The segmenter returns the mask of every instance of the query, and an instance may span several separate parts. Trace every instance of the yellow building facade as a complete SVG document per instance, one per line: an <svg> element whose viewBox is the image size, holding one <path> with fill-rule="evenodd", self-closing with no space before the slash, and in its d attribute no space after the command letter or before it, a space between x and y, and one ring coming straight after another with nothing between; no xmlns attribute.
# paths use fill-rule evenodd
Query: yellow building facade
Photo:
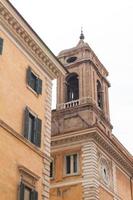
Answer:
<svg viewBox="0 0 133 200"><path fill-rule="evenodd" d="M133 157L129 153L113 134L112 131L112 126L110 121L108 89L111 86L107 79L108 72L99 60L88 44L84 42L84 36L81 31L80 39L77 45L73 48L61 51L58 57L61 62L68 70L70 73L64 76L59 76L57 80L57 109L52 111L52 130L51 155L52 159L50 167L51 184L50 195L50 200L133 200Z"/></svg>
<svg viewBox="0 0 133 200"><path fill-rule="evenodd" d="M0 172L0 200L38 200L49 199L49 175L50 153L51 116L51 104L52 80L56 78L61 74L65 74L66 71L62 65L50 50L32 29L9 2L5 0L0 0L0 78L0 84L1 88L0 95Z"/></svg>

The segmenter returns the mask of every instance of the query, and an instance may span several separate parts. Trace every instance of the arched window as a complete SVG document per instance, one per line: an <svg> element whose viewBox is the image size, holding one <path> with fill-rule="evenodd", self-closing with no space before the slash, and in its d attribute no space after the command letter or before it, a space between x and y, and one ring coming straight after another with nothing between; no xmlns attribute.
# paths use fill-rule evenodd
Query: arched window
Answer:
<svg viewBox="0 0 133 200"><path fill-rule="evenodd" d="M66 79L66 102L72 101L78 99L79 99L79 82L78 75L75 73L71 73Z"/></svg>
<svg viewBox="0 0 133 200"><path fill-rule="evenodd" d="M101 84L99 80L97 80L97 103L100 108L103 109L103 95L102 88Z"/></svg>

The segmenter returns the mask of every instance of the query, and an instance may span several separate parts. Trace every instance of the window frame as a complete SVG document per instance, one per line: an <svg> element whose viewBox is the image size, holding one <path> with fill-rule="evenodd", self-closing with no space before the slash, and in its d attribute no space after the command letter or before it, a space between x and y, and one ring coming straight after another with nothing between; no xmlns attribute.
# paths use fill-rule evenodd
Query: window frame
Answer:
<svg viewBox="0 0 133 200"><path fill-rule="evenodd" d="M64 176L72 176L79 175L80 171L80 162L79 161L80 157L78 152L73 152L75 153L65 154L64 157L64 168L63 166L64 170ZM70 173L67 173L67 169L66 166L67 166L66 163L67 165L66 161L66 157L69 156L70 156ZM76 155L77 155L77 172L74 172L74 161L73 156Z"/></svg>
<svg viewBox="0 0 133 200"><path fill-rule="evenodd" d="M26 78L27 88L31 90L36 96L38 96L42 94L42 79L40 79L40 76L29 66L27 69L26 74ZM34 77L35 75L35 80L36 78L35 83L35 89L33 88L30 82L31 76L32 73Z"/></svg>
<svg viewBox="0 0 133 200"><path fill-rule="evenodd" d="M24 131L23 135L29 142L37 147L41 148L41 144L42 130L42 120L37 117L39 116L30 109L30 108L26 106L26 107L24 111ZM31 134L31 139L29 139L29 135L28 130L29 132L28 128L29 130L29 115L32 115L34 118L34 123L32 129L33 127L33 135L34 133L33 137ZM38 135L38 121L40 121L40 123L41 123L39 128L40 128L39 132L40 136L39 134L39 140L37 137ZM33 140L32 142L32 138L34 138ZM36 140L38 139L38 141Z"/></svg>
<svg viewBox="0 0 133 200"><path fill-rule="evenodd" d="M38 191L36 189L36 185L39 180L42 177L40 177L36 174L24 166L23 165L19 165L18 168L20 175L21 180L19 186L19 200L24 200L24 196L25 188L29 189L30 191L30 200L37 200L38 198Z"/></svg>

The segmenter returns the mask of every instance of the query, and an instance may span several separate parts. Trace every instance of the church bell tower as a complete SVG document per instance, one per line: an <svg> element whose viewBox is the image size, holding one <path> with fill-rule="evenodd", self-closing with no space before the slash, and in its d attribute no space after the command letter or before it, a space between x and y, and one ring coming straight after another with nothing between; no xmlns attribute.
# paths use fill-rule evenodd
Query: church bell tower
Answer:
<svg viewBox="0 0 133 200"><path fill-rule="evenodd" d="M106 134L110 134L112 127L110 123L109 107L108 90L110 85L106 77L108 76L108 72L99 60L88 44L84 42L84 36L82 30L81 32L80 39L76 47L66 50L61 51L58 56L58 58L63 65L65 66L69 73L65 76L60 76L57 81L57 111L54 117L53 113L53 127L52 133L55 134L67 132L72 131L79 130L94 126L98 123L101 128ZM55 120L55 126L54 124Z"/></svg>
<svg viewBox="0 0 133 200"><path fill-rule="evenodd" d="M106 69L99 60L88 44L84 42L84 37L83 32L81 32L80 39L76 47L61 51L58 56L59 60L69 72L64 76L62 75L57 78L57 109L52 111L52 126L51 153L52 161L50 167L51 186L50 193L50 200L120 200L118 199L129 200L133 199L131 189L132 187L131 182L133 175L133 168L131 155L129 154L112 133L112 126L110 122L109 106L108 89L110 85L107 79L108 73Z"/></svg>

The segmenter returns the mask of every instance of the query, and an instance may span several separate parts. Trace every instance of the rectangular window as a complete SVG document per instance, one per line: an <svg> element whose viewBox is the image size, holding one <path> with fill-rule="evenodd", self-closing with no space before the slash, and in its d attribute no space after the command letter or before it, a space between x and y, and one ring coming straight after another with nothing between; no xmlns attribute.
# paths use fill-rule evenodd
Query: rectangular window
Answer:
<svg viewBox="0 0 133 200"><path fill-rule="evenodd" d="M27 69L27 84L38 94L42 94L42 80L32 71L30 67Z"/></svg>
<svg viewBox="0 0 133 200"><path fill-rule="evenodd" d="M3 47L3 40L4 39L0 38L0 55L2 55Z"/></svg>
<svg viewBox="0 0 133 200"><path fill-rule="evenodd" d="M25 110L25 117L24 132L24 137L28 139L31 142L37 146L40 147L41 141L41 125L42 123L40 119L36 116L31 113L27 107Z"/></svg>
<svg viewBox="0 0 133 200"><path fill-rule="evenodd" d="M73 154L71 155L66 155L65 158L65 174L70 175L77 174L78 172L78 155L77 154Z"/></svg>
<svg viewBox="0 0 133 200"><path fill-rule="evenodd" d="M38 200L38 192L34 190L34 189L27 186L22 182L21 181L19 192L19 200Z"/></svg>
<svg viewBox="0 0 133 200"><path fill-rule="evenodd" d="M51 179L54 178L54 159L52 159L52 161L50 163L50 177Z"/></svg>

